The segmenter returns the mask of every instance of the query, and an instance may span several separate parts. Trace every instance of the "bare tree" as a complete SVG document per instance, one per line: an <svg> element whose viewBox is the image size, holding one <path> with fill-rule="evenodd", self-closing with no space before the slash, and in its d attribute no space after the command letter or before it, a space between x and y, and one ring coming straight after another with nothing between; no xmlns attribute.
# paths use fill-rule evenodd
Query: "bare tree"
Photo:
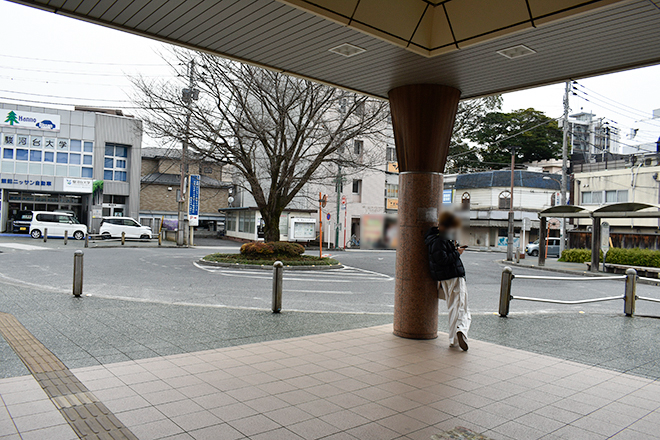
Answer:
<svg viewBox="0 0 660 440"><path fill-rule="evenodd" d="M190 126L187 132L190 148L195 152L224 163L239 176L235 181L252 195L265 223L265 240L278 241L280 214L307 183L314 182L332 182L335 164L357 171L373 167L375 158L363 153L355 155L349 144L355 137L368 138L382 144L382 131L389 115L389 108L386 102L290 76L285 74L227 60L203 53L174 49L167 59L175 72L194 61L198 68L193 77L200 96L191 106ZM138 92L135 101L141 108L148 132L153 137L167 140L183 141L186 136L186 117L188 110L182 96L183 79L170 81L138 77L133 80Z"/></svg>

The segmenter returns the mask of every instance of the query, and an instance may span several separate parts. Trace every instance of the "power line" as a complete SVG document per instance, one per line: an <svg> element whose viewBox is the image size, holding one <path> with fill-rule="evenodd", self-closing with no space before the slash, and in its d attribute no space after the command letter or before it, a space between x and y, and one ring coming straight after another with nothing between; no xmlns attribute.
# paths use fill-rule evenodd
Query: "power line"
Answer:
<svg viewBox="0 0 660 440"><path fill-rule="evenodd" d="M22 102L33 103L47 105L70 106L75 106L75 104L66 103L58 102L50 102L34 100L22 99L3 96L0 96L0 99L17 101ZM143 109L143 107L135 106L114 106L113 104L112 108L121 109Z"/></svg>
<svg viewBox="0 0 660 440"><path fill-rule="evenodd" d="M0 57L29 60L51 62L56 62L70 64L100 65L109 66L122 66L157 67L168 67L168 64L142 63L118 63L96 62L83 61L63 60L49 59L39 58L20 56L0 54Z"/></svg>
<svg viewBox="0 0 660 440"><path fill-rule="evenodd" d="M56 81L50 80L18 78L17 77L7 76L0 75L0 79L6 79L12 81L17 81L38 83L45 84L63 84L86 85L96 86L113 87L121 87L127 85L118 83L114 84L102 83L93 82L95 83L89 83L77 81Z"/></svg>
<svg viewBox="0 0 660 440"><path fill-rule="evenodd" d="M577 85L593 94L600 96L600 97L612 102L613 103L619 105L619 106L628 108L628 109L641 114L641 115L648 116L648 113L646 112L630 106L626 104L621 103L613 99L599 93L583 85L584 84L577 83Z"/></svg>
<svg viewBox="0 0 660 440"><path fill-rule="evenodd" d="M63 75L95 76L112 77L124 77L127 75L124 73L119 74L117 73L109 73L87 72L63 71L48 70L42 69L35 69L15 67L1 66L0 65L0 69L5 69L12 70L54 74ZM177 77L177 75L144 75L144 77L156 78Z"/></svg>
<svg viewBox="0 0 660 440"><path fill-rule="evenodd" d="M126 100L105 99L99 98L88 98L76 97L53 95L32 93L26 92L20 92L9 90L4 90L0 89L0 92L13 93L24 95L51 98L65 99L74 100L99 101L108 102L116 102L131 103L134 101Z"/></svg>

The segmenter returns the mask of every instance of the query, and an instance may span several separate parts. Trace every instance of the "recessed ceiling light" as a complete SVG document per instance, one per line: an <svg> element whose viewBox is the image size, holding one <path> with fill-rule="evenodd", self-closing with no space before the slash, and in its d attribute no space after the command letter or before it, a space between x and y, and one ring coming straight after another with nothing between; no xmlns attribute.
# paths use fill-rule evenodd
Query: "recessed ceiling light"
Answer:
<svg viewBox="0 0 660 440"><path fill-rule="evenodd" d="M517 58L536 53L536 51L524 45L518 45L516 46L497 51L497 53L507 58L512 59Z"/></svg>
<svg viewBox="0 0 660 440"><path fill-rule="evenodd" d="M351 57L358 54L365 52L367 50L348 43L345 43L338 46L329 49L329 51L347 57Z"/></svg>

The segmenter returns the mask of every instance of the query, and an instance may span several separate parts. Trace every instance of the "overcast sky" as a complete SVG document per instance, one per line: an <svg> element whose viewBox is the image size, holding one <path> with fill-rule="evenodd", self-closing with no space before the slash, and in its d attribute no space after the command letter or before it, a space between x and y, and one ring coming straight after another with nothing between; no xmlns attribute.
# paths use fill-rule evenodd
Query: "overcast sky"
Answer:
<svg viewBox="0 0 660 440"><path fill-rule="evenodd" d="M75 105L87 105L111 107L132 107L130 99L132 87L127 75L172 77L171 71L158 54L167 51L167 45L152 40L1 0L0 14L2 18L0 58L0 101L22 103L29 105L71 108ZM621 130L621 142L632 144L655 142L660 135L660 119L650 120L653 109L660 109L660 65L580 80L576 88L578 96L571 96L570 105L572 112L587 111L614 122ZM542 111L551 117L559 117L563 113L562 101L564 83L504 95L504 111L531 107ZM635 138L630 138L631 129L639 129ZM25 100L12 102L11 98Z"/></svg>

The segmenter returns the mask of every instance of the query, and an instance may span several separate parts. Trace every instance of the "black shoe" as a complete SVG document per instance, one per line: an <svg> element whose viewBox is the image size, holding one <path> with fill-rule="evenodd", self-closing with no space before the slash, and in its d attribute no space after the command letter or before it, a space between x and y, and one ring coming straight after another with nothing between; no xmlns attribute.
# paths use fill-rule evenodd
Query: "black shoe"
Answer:
<svg viewBox="0 0 660 440"><path fill-rule="evenodd" d="M462 332L458 331L457 334L458 343L460 347L463 351L467 351L469 347L468 346L465 335Z"/></svg>

